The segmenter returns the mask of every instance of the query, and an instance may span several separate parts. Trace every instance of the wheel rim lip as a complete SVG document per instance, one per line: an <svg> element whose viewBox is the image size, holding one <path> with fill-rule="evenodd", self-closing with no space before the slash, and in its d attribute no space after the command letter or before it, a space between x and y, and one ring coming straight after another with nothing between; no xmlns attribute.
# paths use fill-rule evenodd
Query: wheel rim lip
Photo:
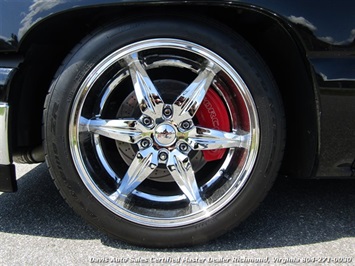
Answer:
<svg viewBox="0 0 355 266"><path fill-rule="evenodd" d="M236 70L222 58L207 48L192 42L179 39L165 38L155 38L133 43L115 51L100 61L90 72L81 85L75 97L71 110L69 123L69 142L70 150L75 167L82 181L91 194L105 207L112 212L125 219L138 224L154 227L174 227L192 224L205 219L218 212L231 202L240 192L249 178L256 162L260 141L260 133L257 109L252 96L247 86ZM79 143L79 122L82 110L88 93L99 77L121 58L132 53L155 48L169 48L182 50L196 54L217 64L221 69L235 84L247 108L250 125L251 142L246 160L232 186L227 189L223 196L210 205L205 209L180 217L162 218L146 216L132 212L109 200L107 195L100 189L92 178L84 163ZM227 157L232 155L234 148L230 148Z"/></svg>

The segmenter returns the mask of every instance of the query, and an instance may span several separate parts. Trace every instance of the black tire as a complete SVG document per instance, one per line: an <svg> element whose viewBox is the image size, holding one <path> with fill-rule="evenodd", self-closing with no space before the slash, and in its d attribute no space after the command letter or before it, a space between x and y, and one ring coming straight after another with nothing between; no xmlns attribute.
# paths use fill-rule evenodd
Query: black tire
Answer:
<svg viewBox="0 0 355 266"><path fill-rule="evenodd" d="M275 180L283 154L284 140L284 118L282 105L277 88L267 67L253 49L239 36L224 26L183 18L145 18L110 25L95 32L86 38L69 54L56 75L46 100L44 115L44 138L47 164L57 187L70 206L88 222L112 236L133 244L152 247L176 247L203 243L219 236L239 224L260 204ZM217 140L205 133L191 133L200 130L201 118L196 119L193 107L179 115L175 114L179 109L177 98L181 97L186 85L196 78L194 74L205 81L211 76L214 80L212 85L207 85L215 94L194 87L193 91L204 97L219 97L217 104L228 116L228 142L218 134ZM154 125L144 126L143 119L154 112L159 113L163 105L149 97L148 104L156 104L151 110L143 100L137 105L137 92L131 93L134 88L146 92L147 86L141 85L134 86L131 81L134 75L146 74L160 93L154 94L173 106L174 116L161 119L152 114ZM218 139L224 147L218 158L212 156L212 161L206 161L206 153L201 147L206 139L208 149L215 147ZM134 123L124 129L131 134L128 141L117 128L119 118L123 120L134 116ZM185 132L180 117L184 116L191 123ZM218 118L227 118L220 111L212 109ZM111 121L112 136L105 132L110 130L104 120ZM146 61L141 70L136 55ZM143 170L139 176L132 175L134 168ZM159 164L153 159L142 159L138 154L151 158L160 158ZM148 134L131 135L134 130ZM138 178L137 186L131 184L134 177ZM123 185L125 176L131 183ZM156 169L150 176L149 167ZM182 165L179 173L174 169ZM142 143L145 135L148 142ZM202 99L197 105L197 109L202 103ZM235 135L242 137L237 141ZM202 71L208 72L204 77ZM197 111L204 114L208 111ZM153 174L160 176L154 179ZM213 135L216 131L208 131Z"/></svg>

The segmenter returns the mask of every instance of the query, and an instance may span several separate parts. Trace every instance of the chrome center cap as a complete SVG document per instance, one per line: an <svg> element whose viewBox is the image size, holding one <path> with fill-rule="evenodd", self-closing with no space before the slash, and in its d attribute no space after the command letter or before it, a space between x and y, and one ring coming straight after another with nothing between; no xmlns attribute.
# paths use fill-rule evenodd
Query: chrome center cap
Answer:
<svg viewBox="0 0 355 266"><path fill-rule="evenodd" d="M176 131L174 127L172 125L168 124L161 124L155 129L154 138L158 145L159 144L161 146L166 146L164 147L171 146L176 140Z"/></svg>

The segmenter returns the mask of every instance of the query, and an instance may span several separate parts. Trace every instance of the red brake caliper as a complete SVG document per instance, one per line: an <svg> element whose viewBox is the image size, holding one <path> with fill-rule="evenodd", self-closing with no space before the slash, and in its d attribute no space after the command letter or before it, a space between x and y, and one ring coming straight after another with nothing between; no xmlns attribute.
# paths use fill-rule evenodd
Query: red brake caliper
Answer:
<svg viewBox="0 0 355 266"><path fill-rule="evenodd" d="M230 121L229 117L228 112L225 105L220 97L211 87L207 92L205 97L203 101L196 114L196 117L200 126L207 128L215 129L230 132ZM219 149L217 150L207 150L203 151L203 156L206 161L212 161L221 159L225 153L226 149Z"/></svg>

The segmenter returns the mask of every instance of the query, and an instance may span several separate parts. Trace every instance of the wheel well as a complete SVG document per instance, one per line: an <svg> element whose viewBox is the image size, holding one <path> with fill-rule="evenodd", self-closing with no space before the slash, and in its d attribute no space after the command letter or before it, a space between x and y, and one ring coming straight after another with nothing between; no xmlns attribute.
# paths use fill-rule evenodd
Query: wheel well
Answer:
<svg viewBox="0 0 355 266"><path fill-rule="evenodd" d="M306 177L311 175L316 162L317 148L317 122L315 93L313 89L312 81L305 57L288 31L274 18L254 10L243 7L216 7L212 9L201 6L184 6L171 8L179 14L197 13L225 24L244 37L259 53L269 67L279 87L283 100L286 115L287 129L287 136L284 160L280 172L285 175ZM137 8L125 7L100 7L102 8L76 10L54 16L41 23L24 37L20 47L20 51L26 59L20 66L10 97L14 112L12 115L13 119L13 146L15 154L41 145L42 141L41 128L43 107L46 95L55 73L66 56L70 51L80 40L94 29L115 19L122 18L127 14L135 14ZM163 7L146 7L143 12L158 14L165 11Z"/></svg>

